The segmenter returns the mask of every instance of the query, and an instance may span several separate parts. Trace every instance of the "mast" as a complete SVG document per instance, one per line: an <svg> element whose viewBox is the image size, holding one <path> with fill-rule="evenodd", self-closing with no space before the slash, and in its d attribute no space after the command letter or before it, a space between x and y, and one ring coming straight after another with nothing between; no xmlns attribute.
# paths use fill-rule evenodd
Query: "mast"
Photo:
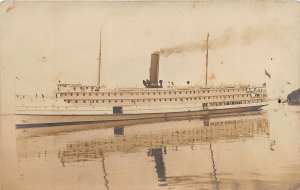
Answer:
<svg viewBox="0 0 300 190"><path fill-rule="evenodd" d="M99 64L98 68L99 66L98 71L98 82L97 83L99 87L100 85L100 81L101 67L101 35L102 29L100 29L100 44L99 48L100 46L99 51L99 57L98 58Z"/></svg>
<svg viewBox="0 0 300 190"><path fill-rule="evenodd" d="M207 85L207 80L208 76L207 78L208 70L208 44L209 32L207 35L207 46L206 59L206 74L205 85Z"/></svg>

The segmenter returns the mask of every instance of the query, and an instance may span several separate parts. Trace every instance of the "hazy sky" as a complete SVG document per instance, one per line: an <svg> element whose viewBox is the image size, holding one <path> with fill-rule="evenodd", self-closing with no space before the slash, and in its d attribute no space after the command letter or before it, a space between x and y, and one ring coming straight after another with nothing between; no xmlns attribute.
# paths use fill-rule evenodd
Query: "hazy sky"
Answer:
<svg viewBox="0 0 300 190"><path fill-rule="evenodd" d="M285 95L286 92L300 87L300 4L293 1L285 2L256 3L242 2L238 3L228 2L163 2L22 2L6 2L0 4L0 46L1 78L1 101L7 101L14 93L15 75L19 78L16 83L17 92L21 93L52 92L58 80L69 83L97 84L97 76L99 45L99 32L102 27L102 74L101 79L103 84L114 87L142 86L142 80L148 78L150 59L150 54L163 48L174 47L188 47L194 44L202 43L206 38L208 31L211 47L209 53L209 75L214 75L214 80L210 80L209 84L232 83L260 83L267 82L270 96ZM164 82L173 81L177 84L184 84L189 79L192 83L205 84L205 51L199 49L187 48L192 50L166 56L162 55L160 61L160 77ZM271 79L266 78L264 74L265 68L271 75Z"/></svg>

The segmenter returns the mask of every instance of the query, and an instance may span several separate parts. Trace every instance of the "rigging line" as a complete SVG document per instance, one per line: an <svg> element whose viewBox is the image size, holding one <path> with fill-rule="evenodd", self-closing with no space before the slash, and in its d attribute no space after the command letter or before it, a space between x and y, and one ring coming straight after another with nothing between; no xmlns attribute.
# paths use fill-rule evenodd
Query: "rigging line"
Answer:
<svg viewBox="0 0 300 190"><path fill-rule="evenodd" d="M216 186L216 190L220 190L219 185L219 179L217 178L216 169L214 158L213 150L212 149L212 145L210 141L210 147L211 157L212 161L213 169L214 178Z"/></svg>
<svg viewBox="0 0 300 190"><path fill-rule="evenodd" d="M106 189L109 190L108 182L107 175L108 175L106 171L105 162L105 158L103 154L102 160L100 161L102 161L102 165L104 176L103 176L105 183Z"/></svg>

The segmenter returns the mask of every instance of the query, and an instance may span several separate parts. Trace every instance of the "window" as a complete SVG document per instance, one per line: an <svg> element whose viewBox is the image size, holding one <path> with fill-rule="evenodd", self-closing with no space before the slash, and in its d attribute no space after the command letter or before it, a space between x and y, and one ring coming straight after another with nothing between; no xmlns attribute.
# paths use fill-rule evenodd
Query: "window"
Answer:
<svg viewBox="0 0 300 190"><path fill-rule="evenodd" d="M121 103L123 103L123 100L121 100Z"/></svg>
<svg viewBox="0 0 300 190"><path fill-rule="evenodd" d="M79 96L79 93L77 93L77 96Z"/></svg>
<svg viewBox="0 0 300 190"><path fill-rule="evenodd" d="M98 103L98 100L96 100L96 103Z"/></svg>
<svg viewBox="0 0 300 190"><path fill-rule="evenodd" d="M110 96L110 93L108 93L108 96Z"/></svg>
<svg viewBox="0 0 300 190"><path fill-rule="evenodd" d="M85 99L84 101L83 99L83 103L86 103Z"/></svg>
<svg viewBox="0 0 300 190"><path fill-rule="evenodd" d="M89 96L91 96L91 93L89 93Z"/></svg>
<svg viewBox="0 0 300 190"><path fill-rule="evenodd" d="M116 96L116 93L114 93L114 96Z"/></svg>
<svg viewBox="0 0 300 190"><path fill-rule="evenodd" d="M83 93L83 96L85 96L85 93Z"/></svg>
<svg viewBox="0 0 300 190"><path fill-rule="evenodd" d="M73 93L70 93L71 96L73 96Z"/></svg>
<svg viewBox="0 0 300 190"><path fill-rule="evenodd" d="M75 103L78 103L77 99L76 101L75 99Z"/></svg>

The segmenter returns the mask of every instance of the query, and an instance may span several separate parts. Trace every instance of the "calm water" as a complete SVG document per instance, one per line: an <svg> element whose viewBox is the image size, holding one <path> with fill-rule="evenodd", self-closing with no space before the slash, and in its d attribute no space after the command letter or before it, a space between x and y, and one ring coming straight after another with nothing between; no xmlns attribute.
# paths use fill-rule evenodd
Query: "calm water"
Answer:
<svg viewBox="0 0 300 190"><path fill-rule="evenodd" d="M139 189L227 189L300 189L300 107L281 105L274 105L268 107L265 111L237 116L230 116L217 118L176 120L142 123L116 123L88 126L79 126L72 128L68 126L52 128L32 129L15 129L15 117L11 115L1 116L1 158L2 162L1 171L1 176L2 189L23 190L46 190L50 189L61 190L126 189L130 190Z"/></svg>

